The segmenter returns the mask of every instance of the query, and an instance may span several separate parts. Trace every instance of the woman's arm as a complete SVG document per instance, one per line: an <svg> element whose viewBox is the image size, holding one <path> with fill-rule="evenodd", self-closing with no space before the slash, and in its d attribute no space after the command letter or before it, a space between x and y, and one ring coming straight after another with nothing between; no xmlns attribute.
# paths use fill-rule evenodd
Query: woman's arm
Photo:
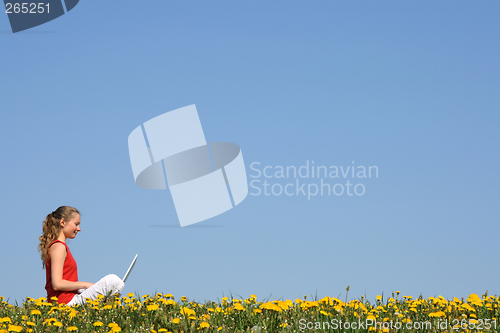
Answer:
<svg viewBox="0 0 500 333"><path fill-rule="evenodd" d="M80 281L75 282L62 279L64 263L66 256L66 248L63 244L59 243L54 243L50 248L49 254L51 262L51 268L52 286L55 291L67 291L81 289L86 289L93 285L93 283Z"/></svg>

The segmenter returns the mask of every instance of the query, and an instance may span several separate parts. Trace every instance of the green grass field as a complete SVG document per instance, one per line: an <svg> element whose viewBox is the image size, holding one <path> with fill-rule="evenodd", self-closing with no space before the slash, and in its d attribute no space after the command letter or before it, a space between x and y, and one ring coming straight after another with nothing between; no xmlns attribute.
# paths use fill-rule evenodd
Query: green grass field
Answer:
<svg viewBox="0 0 500 333"><path fill-rule="evenodd" d="M393 292L390 298L385 299L380 295L371 303L363 297L346 302L336 298L327 297L315 300L306 298L293 300L269 300L259 301L254 294L245 299L224 297L221 301L200 303L194 302L185 297L176 300L173 295L167 294L146 295L142 296L131 294L121 297L116 296L102 297L93 301L89 300L82 306L68 307L64 305L59 305L53 300L27 298L22 305L11 304L0 297L0 333L15 332L180 332L496 332L500 332L499 313L500 296L470 294L467 298L447 300L442 297L416 298L401 295L397 292Z"/></svg>

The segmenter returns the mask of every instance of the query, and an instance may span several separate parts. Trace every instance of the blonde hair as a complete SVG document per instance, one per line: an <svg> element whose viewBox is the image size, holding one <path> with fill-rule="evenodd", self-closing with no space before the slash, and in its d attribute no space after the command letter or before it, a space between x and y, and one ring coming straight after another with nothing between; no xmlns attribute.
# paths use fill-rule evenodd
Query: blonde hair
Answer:
<svg viewBox="0 0 500 333"><path fill-rule="evenodd" d="M70 221L74 217L75 213L80 214L77 209L69 206L61 206L48 215L43 223L43 234L39 237L40 243L38 249L41 254L42 263L44 268L46 267L46 263L48 258L48 253L49 245L59 236L61 228L60 222L62 218L66 221Z"/></svg>

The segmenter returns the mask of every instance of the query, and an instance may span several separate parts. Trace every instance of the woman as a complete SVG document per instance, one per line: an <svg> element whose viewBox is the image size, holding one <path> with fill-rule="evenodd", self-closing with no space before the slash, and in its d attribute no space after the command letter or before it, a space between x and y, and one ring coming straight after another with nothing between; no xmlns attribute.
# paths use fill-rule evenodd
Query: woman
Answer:
<svg viewBox="0 0 500 333"><path fill-rule="evenodd" d="M69 306L76 304L84 304L85 298L96 299L99 294L105 295L117 293L120 293L124 286L123 281L114 274L107 275L96 283L78 281L77 265L66 243L67 238L74 239L80 230L80 212L75 208L67 206L62 206L57 209L48 215L43 223L43 234L39 237L40 243L38 248L41 253L43 266L46 270L46 282L47 298L50 302L51 297L57 297L57 302L66 304ZM78 292L83 289L81 293Z"/></svg>

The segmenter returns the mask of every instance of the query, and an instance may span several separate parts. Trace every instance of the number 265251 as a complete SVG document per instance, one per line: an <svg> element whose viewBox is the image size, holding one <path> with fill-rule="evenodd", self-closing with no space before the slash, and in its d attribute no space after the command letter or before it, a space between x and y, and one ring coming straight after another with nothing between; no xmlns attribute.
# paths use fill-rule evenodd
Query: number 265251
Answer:
<svg viewBox="0 0 500 333"><path fill-rule="evenodd" d="M6 3L6 12L7 14L16 13L14 14L23 13L40 14L45 12L45 10L48 14L50 9L49 7L49 3L21 3L23 4L17 3Z"/></svg>

